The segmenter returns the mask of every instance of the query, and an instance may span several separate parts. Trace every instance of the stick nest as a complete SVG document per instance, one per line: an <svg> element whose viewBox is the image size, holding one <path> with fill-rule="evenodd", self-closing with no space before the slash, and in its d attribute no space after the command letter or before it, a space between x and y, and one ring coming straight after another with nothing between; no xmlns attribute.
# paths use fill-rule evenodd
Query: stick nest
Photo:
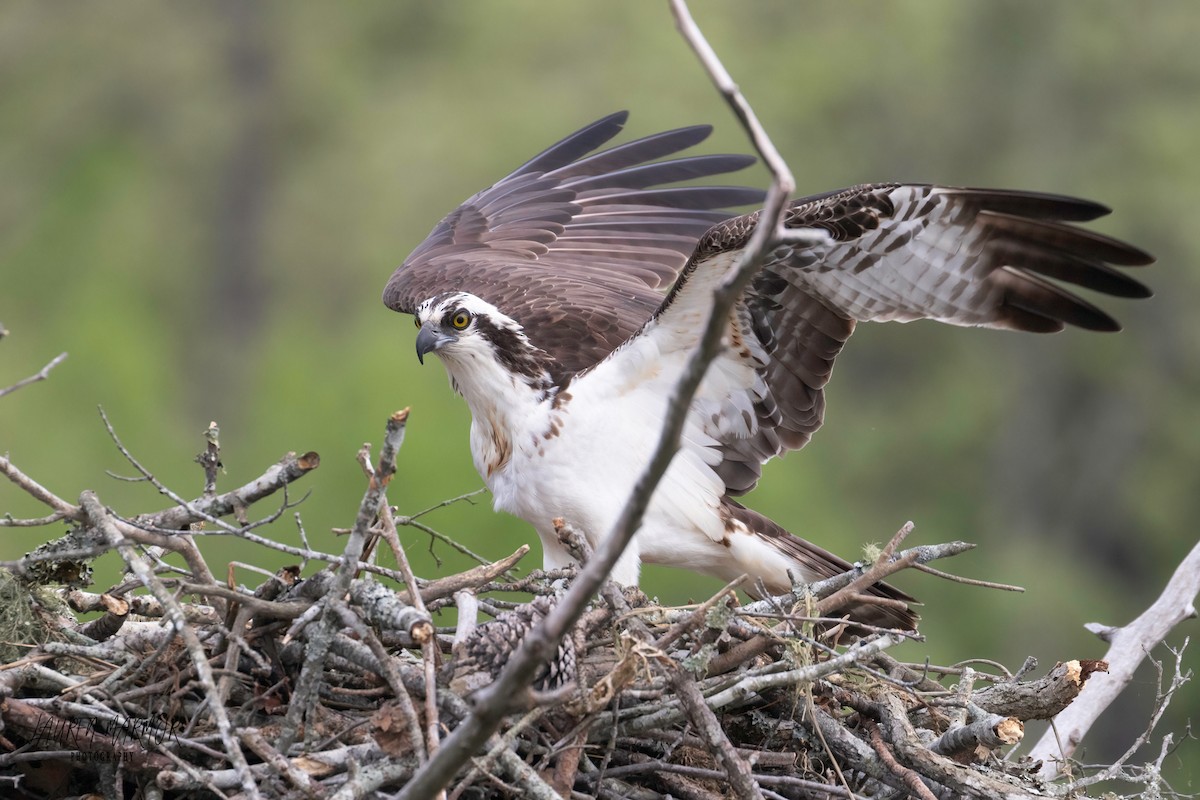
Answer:
<svg viewBox="0 0 1200 800"><path fill-rule="evenodd" d="M248 523L250 506L301 479L320 463L315 454L288 455L252 483L217 494L219 450L214 426L199 460L206 473L204 496L187 501L161 486L174 505L135 517L118 517L89 490L75 504L56 497L3 458L0 470L54 512L43 520L5 520L8 525L68 523L70 534L38 548L0 574L0 629L7 644L1 679L0 785L4 797L389 797L402 789L464 719L522 642L535 636L572 573L516 575L514 568L529 549L457 574L426 581L412 575L394 530L398 522L384 497L406 420L400 413L391 419L378 467L360 454L369 485L341 555L285 546L257 532L291 505L288 500L264 521ZM1025 720L1051 718L1102 663L1061 663L1037 681L961 668L919 668L897 662L886 651L915 633L860 629L848 636L830 599L861 603L861 586L900 568L962 550L957 544L895 552L901 534L871 563L840 578L746 605L732 584L697 607L662 608L636 590L608 585L510 703L505 721L481 753L465 753L446 790L448 797L700 798L759 797L1029 796L1055 792L1035 779L1035 765L999 759L1021 737ZM234 535L296 554L298 563L249 588L216 579L200 548L205 531ZM126 568L124 582L103 592L86 591L93 557L118 552ZM390 544L398 569L375 566L369 554ZM145 479L157 483L113 437Z"/></svg>

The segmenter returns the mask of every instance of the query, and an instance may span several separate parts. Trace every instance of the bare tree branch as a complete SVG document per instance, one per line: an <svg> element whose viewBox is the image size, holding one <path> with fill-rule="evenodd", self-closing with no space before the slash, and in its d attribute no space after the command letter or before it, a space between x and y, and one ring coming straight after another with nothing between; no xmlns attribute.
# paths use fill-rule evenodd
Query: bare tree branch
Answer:
<svg viewBox="0 0 1200 800"><path fill-rule="evenodd" d="M1173 628L1184 620L1198 616L1193 602L1200 591L1200 543L1198 543L1177 568L1158 599L1136 619L1121 628L1105 628L1092 624L1088 628L1112 644L1104 658L1109 668L1107 674L1093 675L1080 692L1078 698L1055 718L1054 724L1031 749L1029 757L1043 761L1042 776L1050 779L1060 773L1061 760L1069 758L1100 715L1132 680L1136 668L1166 637Z"/></svg>

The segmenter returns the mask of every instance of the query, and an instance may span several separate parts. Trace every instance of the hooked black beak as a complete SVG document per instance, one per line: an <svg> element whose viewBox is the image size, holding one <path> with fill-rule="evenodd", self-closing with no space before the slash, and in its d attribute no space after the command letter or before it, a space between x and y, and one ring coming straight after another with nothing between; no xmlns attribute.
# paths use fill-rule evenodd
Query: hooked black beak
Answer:
<svg viewBox="0 0 1200 800"><path fill-rule="evenodd" d="M424 364L424 355L437 350L449 342L453 341L453 337L445 334L434 323L427 323L420 328L416 340L416 350L419 363Z"/></svg>

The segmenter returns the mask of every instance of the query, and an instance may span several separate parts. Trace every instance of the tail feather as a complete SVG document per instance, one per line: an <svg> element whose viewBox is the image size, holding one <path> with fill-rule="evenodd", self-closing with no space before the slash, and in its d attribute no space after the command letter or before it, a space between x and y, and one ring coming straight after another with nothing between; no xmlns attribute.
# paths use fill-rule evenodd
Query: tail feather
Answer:
<svg viewBox="0 0 1200 800"><path fill-rule="evenodd" d="M725 496L722 501L726 518L736 523L750 535L757 537L793 563L791 569L798 577L810 582L835 576L851 569L853 565L836 555L792 534L765 516ZM867 603L862 603L847 609L843 612L852 622L879 627L914 630L919 617L911 609ZM864 594L906 604L918 602L912 596L886 583L877 583L866 590ZM783 594L791 590L791 585L777 577L781 573L777 571L775 576L759 575L770 594Z"/></svg>

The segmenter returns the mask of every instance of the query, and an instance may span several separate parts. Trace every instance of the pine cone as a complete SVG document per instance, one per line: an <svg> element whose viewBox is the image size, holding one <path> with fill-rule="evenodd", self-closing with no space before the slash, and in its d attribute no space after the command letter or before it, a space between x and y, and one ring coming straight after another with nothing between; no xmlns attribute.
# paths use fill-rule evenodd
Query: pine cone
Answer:
<svg viewBox="0 0 1200 800"><path fill-rule="evenodd" d="M545 596L539 596L529 603L502 614L492 621L479 626L463 646L463 655L455 666L451 687L461 694L472 692L494 681L524 638L552 609L555 601ZM533 688L541 691L556 689L573 680L576 670L576 657L573 639L569 634L561 642L553 658L539 670L532 684Z"/></svg>

